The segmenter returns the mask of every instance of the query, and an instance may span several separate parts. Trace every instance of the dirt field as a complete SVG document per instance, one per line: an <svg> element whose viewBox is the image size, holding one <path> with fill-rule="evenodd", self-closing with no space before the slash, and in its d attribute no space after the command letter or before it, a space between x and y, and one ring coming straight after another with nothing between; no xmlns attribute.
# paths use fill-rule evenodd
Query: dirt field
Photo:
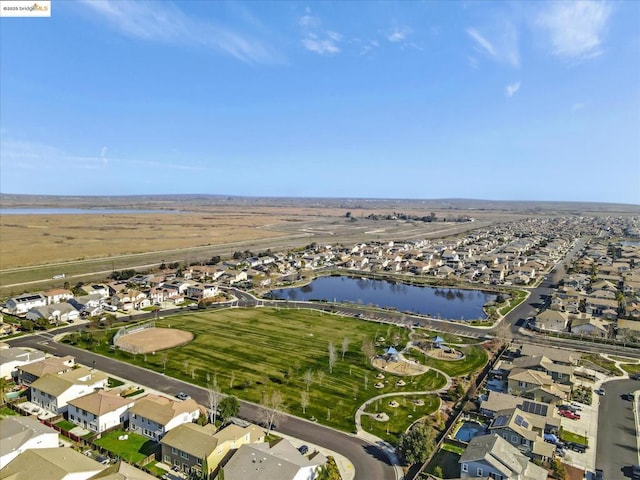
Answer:
<svg viewBox="0 0 640 480"><path fill-rule="evenodd" d="M151 353L186 344L193 340L193 333L182 330L166 328L149 328L120 337L116 342L116 346L125 351L133 353Z"/></svg>

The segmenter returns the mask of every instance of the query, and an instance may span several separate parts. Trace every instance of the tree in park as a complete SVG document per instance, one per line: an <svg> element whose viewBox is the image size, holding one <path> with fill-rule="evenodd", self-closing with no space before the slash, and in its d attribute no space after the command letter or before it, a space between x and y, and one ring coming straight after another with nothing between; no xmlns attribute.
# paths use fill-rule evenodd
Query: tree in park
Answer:
<svg viewBox="0 0 640 480"><path fill-rule="evenodd" d="M370 341L365 339L363 342L362 348L361 349L366 358L366 360L368 363L375 354L375 348L373 342Z"/></svg>
<svg viewBox="0 0 640 480"><path fill-rule="evenodd" d="M304 376L304 380L306 385L306 390L309 391L309 389L314 379L314 371L309 369L305 372Z"/></svg>
<svg viewBox="0 0 640 480"><path fill-rule="evenodd" d="M408 465L424 462L430 455L434 448L434 444L433 433L430 427L422 423L417 424L408 432L401 434L396 452L404 461Z"/></svg>
<svg viewBox="0 0 640 480"><path fill-rule="evenodd" d="M336 362L336 350L335 346L333 342L329 342L328 347L328 355L330 374L332 374L333 368Z"/></svg>
<svg viewBox="0 0 640 480"><path fill-rule="evenodd" d="M325 377L325 372L321 370L317 372L317 379L320 386L322 386L322 383Z"/></svg>
<svg viewBox="0 0 640 480"><path fill-rule="evenodd" d="M306 414L306 409L309 404L309 395L308 391L303 390L301 393L301 405L303 412L303 414Z"/></svg>
<svg viewBox="0 0 640 480"><path fill-rule="evenodd" d="M348 350L350 344L350 340L348 337L344 337L342 341L342 347L341 351L342 355L342 360L344 360L345 355Z"/></svg>
<svg viewBox="0 0 640 480"><path fill-rule="evenodd" d="M240 409L240 405L238 399L234 396L227 396L221 400L219 406L220 414L222 418L226 419L237 416Z"/></svg>

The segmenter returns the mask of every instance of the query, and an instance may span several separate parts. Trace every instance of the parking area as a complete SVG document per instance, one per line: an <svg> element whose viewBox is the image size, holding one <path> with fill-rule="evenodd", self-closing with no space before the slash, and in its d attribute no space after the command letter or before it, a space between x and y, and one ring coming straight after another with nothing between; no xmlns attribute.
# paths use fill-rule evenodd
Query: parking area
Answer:
<svg viewBox="0 0 640 480"><path fill-rule="evenodd" d="M576 413L580 415L580 419L574 419L561 417L561 425L564 431L569 432L584 437L588 438L588 447L584 453L566 447L563 462L588 472L595 471L597 438L598 430L598 412L600 399L598 395L593 395L592 405L585 405L576 403L577 406Z"/></svg>

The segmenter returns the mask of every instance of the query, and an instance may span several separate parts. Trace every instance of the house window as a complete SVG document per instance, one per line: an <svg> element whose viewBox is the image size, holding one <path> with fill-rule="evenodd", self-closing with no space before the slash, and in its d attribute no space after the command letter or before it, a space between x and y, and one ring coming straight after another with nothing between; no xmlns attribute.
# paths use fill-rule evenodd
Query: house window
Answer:
<svg viewBox="0 0 640 480"><path fill-rule="evenodd" d="M527 446L528 444L528 440L524 438L523 438L521 444Z"/></svg>
<svg viewBox="0 0 640 480"><path fill-rule="evenodd" d="M508 435L505 433L502 434L502 435L505 440L508 440Z"/></svg>
<svg viewBox="0 0 640 480"><path fill-rule="evenodd" d="M188 472L189 470L189 466L187 464L183 463L182 465L182 469L184 472Z"/></svg>
<svg viewBox="0 0 640 480"><path fill-rule="evenodd" d="M178 455L176 454L178 454L178 450L174 447L172 447L172 454Z"/></svg>
<svg viewBox="0 0 640 480"><path fill-rule="evenodd" d="M164 458L164 462L168 464L171 464L171 457L169 455L165 455Z"/></svg>
<svg viewBox="0 0 640 480"><path fill-rule="evenodd" d="M174 466L178 467L179 465L179 461L178 459L174 459L173 464L174 462Z"/></svg>
<svg viewBox="0 0 640 480"><path fill-rule="evenodd" d="M189 457L188 453L182 451L181 453L181 457L185 459L189 459Z"/></svg>
<svg viewBox="0 0 640 480"><path fill-rule="evenodd" d="M511 437L512 444L513 443L518 443L518 438L517 436L512 434Z"/></svg>
<svg viewBox="0 0 640 480"><path fill-rule="evenodd" d="M518 384L518 386L522 388L526 387L527 383L526 385L526 382L519 381Z"/></svg>
<svg viewBox="0 0 640 480"><path fill-rule="evenodd" d="M466 463L462 463L462 472L468 472L468 465Z"/></svg>
<svg viewBox="0 0 640 480"><path fill-rule="evenodd" d="M483 473L483 472L482 468L477 468L476 476L479 477L481 477Z"/></svg>

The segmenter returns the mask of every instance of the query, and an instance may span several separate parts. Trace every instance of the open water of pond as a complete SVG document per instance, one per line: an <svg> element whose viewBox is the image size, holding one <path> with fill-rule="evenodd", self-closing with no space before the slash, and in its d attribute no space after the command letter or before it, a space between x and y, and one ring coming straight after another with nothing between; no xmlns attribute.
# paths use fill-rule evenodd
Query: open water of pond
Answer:
<svg viewBox="0 0 640 480"><path fill-rule="evenodd" d="M345 302L394 308L399 311L423 314L442 319L469 320L487 319L482 307L487 303L496 299L495 295L476 290L469 290L450 288L440 288L408 285L391 281L341 276L318 277L309 284L301 287L272 290L270 294L272 298L294 301L323 300L333 302Z"/></svg>

